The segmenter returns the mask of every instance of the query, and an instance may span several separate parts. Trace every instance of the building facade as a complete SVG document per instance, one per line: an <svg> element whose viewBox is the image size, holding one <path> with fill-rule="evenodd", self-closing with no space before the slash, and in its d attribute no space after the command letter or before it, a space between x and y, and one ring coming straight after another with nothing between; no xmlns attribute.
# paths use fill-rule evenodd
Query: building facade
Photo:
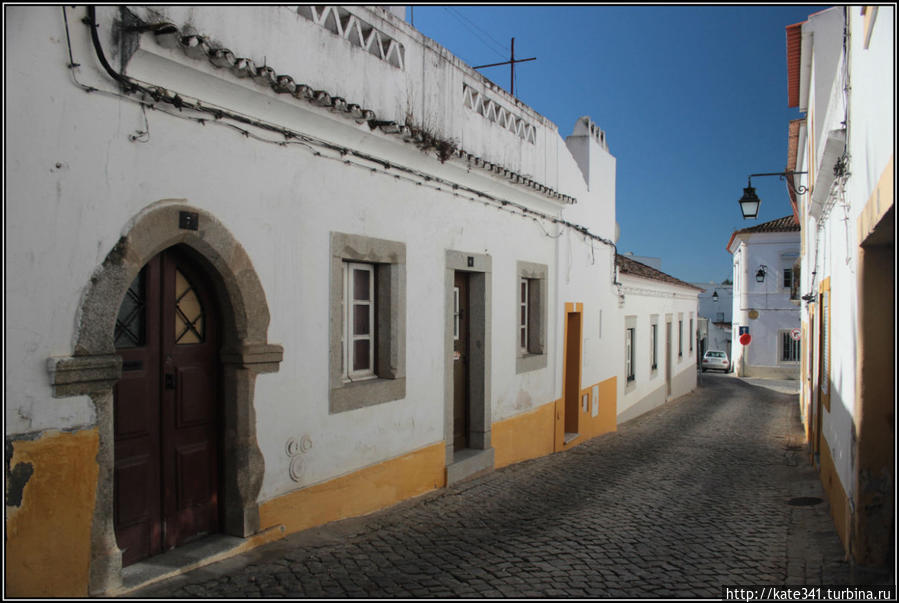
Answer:
<svg viewBox="0 0 899 603"><path fill-rule="evenodd" d="M792 215L734 232L726 248L733 256L732 362L737 376L799 379L800 339L799 300L793 283L795 268L799 255L799 226ZM752 339L748 345L740 344L740 336L747 331Z"/></svg>
<svg viewBox="0 0 899 603"><path fill-rule="evenodd" d="M205 535L210 545L201 563L334 520L367 513L490 469L569 448L614 429L622 416L622 391L625 313L616 276L615 163L601 128L584 116L564 140L554 124L499 88L389 11L378 7L25 7L7 8L8 65L22 65L7 93L7 180L6 331L7 595L74 596L123 593L146 579L149 560ZM695 316L696 297L678 285L676 303L654 298L641 306L640 315ZM672 396L690 391L686 358L672 369Z"/></svg>
<svg viewBox="0 0 899 603"><path fill-rule="evenodd" d="M812 460L818 468L830 502L833 519L850 559L858 566L887 569L895 567L895 244L894 183L895 119L895 6L840 6L810 15L807 21L787 27L788 93L790 106L798 107L805 117L790 123L788 169L803 173L806 186L792 195L793 209L802 226L800 290L803 334L801 408Z"/></svg>
<svg viewBox="0 0 899 603"><path fill-rule="evenodd" d="M697 380L698 334L698 295L702 290L629 257L618 255L617 260L620 296L619 301L623 315L623 325L618 324L618 330L624 334L623 374L619 384L619 422L631 419L695 389Z"/></svg>
<svg viewBox="0 0 899 603"><path fill-rule="evenodd" d="M699 306L698 313L700 318L706 319L708 326L705 342L704 350L726 351L729 359L733 358L732 342L733 285L729 284L719 284L713 283L691 283L695 286L703 289L698 298Z"/></svg>

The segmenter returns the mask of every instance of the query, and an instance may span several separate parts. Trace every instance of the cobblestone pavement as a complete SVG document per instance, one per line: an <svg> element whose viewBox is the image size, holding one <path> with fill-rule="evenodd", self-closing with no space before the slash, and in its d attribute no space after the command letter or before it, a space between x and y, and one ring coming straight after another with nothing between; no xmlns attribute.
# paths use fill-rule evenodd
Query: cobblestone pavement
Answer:
<svg viewBox="0 0 899 603"><path fill-rule="evenodd" d="M849 585L850 571L824 501L812 506L790 506L793 497L825 497L803 450L796 397L751 385L729 375L706 375L698 390L620 426L619 430L568 451L513 465L364 517L335 523L288 537L240 556L176 577L131 594L138 597L494 598L511 597L683 597L722 598L722 585Z"/></svg>

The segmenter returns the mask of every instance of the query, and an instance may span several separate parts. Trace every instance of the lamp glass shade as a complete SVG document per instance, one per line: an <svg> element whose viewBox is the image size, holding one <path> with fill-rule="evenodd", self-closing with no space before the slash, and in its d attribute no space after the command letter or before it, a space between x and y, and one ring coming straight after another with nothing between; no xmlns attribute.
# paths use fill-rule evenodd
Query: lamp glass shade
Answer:
<svg viewBox="0 0 899 603"><path fill-rule="evenodd" d="M749 187L744 188L744 194L739 202L744 219L757 218L760 202L760 200L756 194L753 187L749 186Z"/></svg>
<svg viewBox="0 0 899 603"><path fill-rule="evenodd" d="M715 302L719 301L719 296L717 292L718 291L715 291L712 296L712 300Z"/></svg>
<svg viewBox="0 0 899 603"><path fill-rule="evenodd" d="M764 270L760 268L756 274L756 281L760 283L764 282L765 278L765 272Z"/></svg>

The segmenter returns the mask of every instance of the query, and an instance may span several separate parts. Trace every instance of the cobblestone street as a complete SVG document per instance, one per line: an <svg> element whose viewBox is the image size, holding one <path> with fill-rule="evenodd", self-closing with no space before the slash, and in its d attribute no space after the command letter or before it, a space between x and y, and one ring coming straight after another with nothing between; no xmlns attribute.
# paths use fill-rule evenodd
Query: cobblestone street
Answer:
<svg viewBox="0 0 899 603"><path fill-rule="evenodd" d="M723 585L794 585L849 584L850 573L825 502L803 506L790 505L791 498L824 496L818 478L806 459L795 396L748 384L731 375L704 375L696 392L665 405L575 449L511 466L372 514L296 534L246 554L130 593L139 597L319 597L323 598L420 597L690 597L721 598Z"/></svg>

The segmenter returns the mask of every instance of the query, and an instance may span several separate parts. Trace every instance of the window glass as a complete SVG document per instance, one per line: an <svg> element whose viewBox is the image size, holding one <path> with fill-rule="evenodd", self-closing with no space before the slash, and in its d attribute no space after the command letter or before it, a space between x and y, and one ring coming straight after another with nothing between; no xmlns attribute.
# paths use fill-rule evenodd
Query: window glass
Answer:
<svg viewBox="0 0 899 603"><path fill-rule="evenodd" d="M176 270L175 293L176 297L175 318L175 344L189 344L200 343L204 341L204 314L203 309L192 285L180 271Z"/></svg>
<svg viewBox="0 0 899 603"><path fill-rule="evenodd" d="M128 288L120 307L116 322L114 335L116 348L132 348L145 345L145 291L144 287L145 269L141 271Z"/></svg>

